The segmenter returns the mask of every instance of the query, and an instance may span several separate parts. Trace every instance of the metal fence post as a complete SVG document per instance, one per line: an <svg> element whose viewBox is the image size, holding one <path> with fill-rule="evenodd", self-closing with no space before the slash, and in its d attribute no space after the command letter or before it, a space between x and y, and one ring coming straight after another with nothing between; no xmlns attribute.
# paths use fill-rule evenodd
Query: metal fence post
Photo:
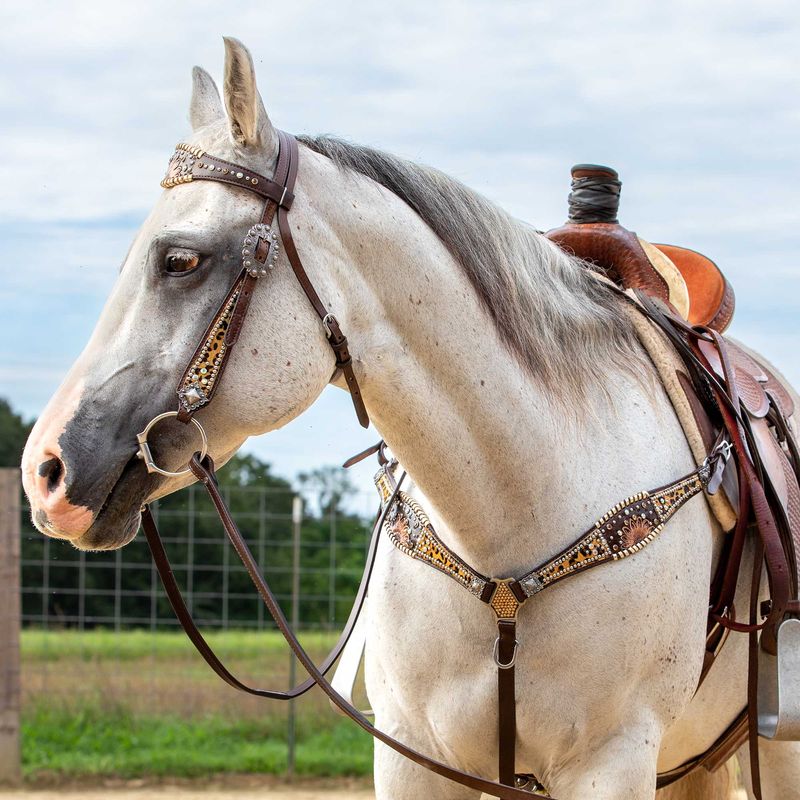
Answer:
<svg viewBox="0 0 800 800"><path fill-rule="evenodd" d="M3 467L0 471L0 782L16 784L21 781L20 726L20 654L19 650L20 630L20 518L21 514L20 495L20 469Z"/></svg>
<svg viewBox="0 0 800 800"><path fill-rule="evenodd" d="M300 589L300 540L303 510L302 498L296 494L293 499L292 510L293 535L292 605L291 622L293 630L297 633L300 617L299 611ZM288 744L287 763L287 772L289 777L293 778L295 774L296 758L296 716L295 699L289 700L287 740ZM290 666L289 684L292 688L296 682L296 658L290 652Z"/></svg>

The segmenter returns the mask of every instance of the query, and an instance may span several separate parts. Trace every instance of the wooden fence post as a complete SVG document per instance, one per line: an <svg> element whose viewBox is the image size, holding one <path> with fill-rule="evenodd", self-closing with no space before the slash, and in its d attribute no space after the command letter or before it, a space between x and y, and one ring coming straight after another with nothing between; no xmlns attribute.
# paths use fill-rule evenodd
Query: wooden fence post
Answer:
<svg viewBox="0 0 800 800"><path fill-rule="evenodd" d="M20 519L21 515L20 496L20 470L15 468L0 468L0 782L17 785L21 779L20 726L20 626L21 622L20 595Z"/></svg>

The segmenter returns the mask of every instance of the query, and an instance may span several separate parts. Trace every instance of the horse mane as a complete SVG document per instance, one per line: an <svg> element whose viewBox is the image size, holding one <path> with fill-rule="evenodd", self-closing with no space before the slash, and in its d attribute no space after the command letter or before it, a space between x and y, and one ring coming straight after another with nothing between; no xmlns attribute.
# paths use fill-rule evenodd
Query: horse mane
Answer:
<svg viewBox="0 0 800 800"><path fill-rule="evenodd" d="M645 370L644 357L629 319L616 296L588 273L585 263L566 254L530 226L512 217L492 202L441 171L368 147L327 135L297 137L306 147L330 159L337 167L368 177L398 196L435 232L462 268L503 341L529 374L548 388L554 398L581 404L611 364L641 379Z"/></svg>

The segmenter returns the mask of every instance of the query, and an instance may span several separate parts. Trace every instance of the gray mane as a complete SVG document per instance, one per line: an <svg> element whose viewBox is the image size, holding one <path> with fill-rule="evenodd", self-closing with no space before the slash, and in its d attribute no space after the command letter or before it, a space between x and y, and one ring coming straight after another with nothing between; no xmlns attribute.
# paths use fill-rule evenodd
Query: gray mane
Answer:
<svg viewBox="0 0 800 800"><path fill-rule="evenodd" d="M325 135L298 137L306 147L332 160L339 168L354 171L379 183L408 204L444 243L464 271L506 346L513 352L526 370L551 390L558 399L579 403L609 363L635 374L643 368L642 353L630 323L617 298L589 275L584 263L565 254L529 226L517 220L479 194L440 171L377 150Z"/></svg>

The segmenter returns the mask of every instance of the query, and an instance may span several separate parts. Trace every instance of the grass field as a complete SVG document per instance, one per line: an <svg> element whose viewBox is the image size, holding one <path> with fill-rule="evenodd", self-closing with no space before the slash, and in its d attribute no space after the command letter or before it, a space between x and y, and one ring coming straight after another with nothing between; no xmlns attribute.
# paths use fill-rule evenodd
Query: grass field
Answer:
<svg viewBox="0 0 800 800"><path fill-rule="evenodd" d="M157 776L193 777L222 772L284 774L287 763L288 704L245 696L224 685L195 652L182 632L42 631L29 630L22 633L23 767L26 778L33 781L56 777ZM296 701L297 750L295 767L299 775L326 777L367 774L371 771L372 739L332 711L318 689ZM220 632L206 637L234 673L257 687L287 688L290 660L281 636L272 632ZM309 633L302 639L313 657L321 660L336 639L333 634Z"/></svg>

